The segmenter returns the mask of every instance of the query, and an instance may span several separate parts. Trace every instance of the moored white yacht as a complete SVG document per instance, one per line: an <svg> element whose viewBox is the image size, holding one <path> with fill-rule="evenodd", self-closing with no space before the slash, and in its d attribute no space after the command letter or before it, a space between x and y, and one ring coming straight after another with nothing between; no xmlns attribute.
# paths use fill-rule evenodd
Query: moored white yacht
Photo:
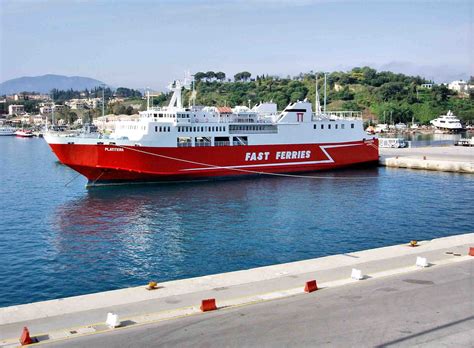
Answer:
<svg viewBox="0 0 474 348"><path fill-rule="evenodd" d="M429 122L435 127L440 130L446 131L455 132L463 130L463 127L460 120L449 110L447 114L445 115L441 115L437 118Z"/></svg>

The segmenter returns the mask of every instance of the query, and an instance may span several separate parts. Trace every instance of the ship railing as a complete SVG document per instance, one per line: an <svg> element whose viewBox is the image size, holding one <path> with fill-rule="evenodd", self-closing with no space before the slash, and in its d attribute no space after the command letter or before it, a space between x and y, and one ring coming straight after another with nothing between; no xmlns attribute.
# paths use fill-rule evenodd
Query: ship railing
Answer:
<svg viewBox="0 0 474 348"><path fill-rule="evenodd" d="M177 145L179 147L192 147L192 143L190 142L178 142Z"/></svg>
<svg viewBox="0 0 474 348"><path fill-rule="evenodd" d="M211 146L211 142L195 142L195 147L202 147Z"/></svg>
<svg viewBox="0 0 474 348"><path fill-rule="evenodd" d="M324 113L312 113L312 120L315 121L322 120L335 119L356 120L361 120L362 118L362 112L360 111L327 111Z"/></svg>
<svg viewBox="0 0 474 348"><path fill-rule="evenodd" d="M215 141L214 144L214 146L230 146L230 141Z"/></svg>

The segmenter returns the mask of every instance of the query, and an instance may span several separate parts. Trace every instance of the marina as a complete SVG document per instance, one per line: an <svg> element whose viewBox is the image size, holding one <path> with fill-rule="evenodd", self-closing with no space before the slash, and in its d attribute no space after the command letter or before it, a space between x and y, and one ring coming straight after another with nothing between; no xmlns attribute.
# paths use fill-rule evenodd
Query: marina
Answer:
<svg viewBox="0 0 474 348"><path fill-rule="evenodd" d="M85 189L86 180L70 169L58 163L43 139L33 138L1 137L1 181L0 197L5 207L1 212L2 240L0 244L0 261L7 265L0 281L1 307L142 285L154 278L160 282L252 268L402 243L412 239L423 240L474 231L472 217L474 178L471 174L406 170L381 167L351 169L304 174L313 178L273 177L262 176L250 179L201 182L196 183ZM35 279L28 287L17 287L25 279Z"/></svg>
<svg viewBox="0 0 474 348"><path fill-rule="evenodd" d="M94 347L298 347L474 347L473 285L474 281L474 74L472 63L472 1L374 1L368 7L365 1L147 1L22 1L0 0L0 66L0 348L32 346L85 348Z"/></svg>

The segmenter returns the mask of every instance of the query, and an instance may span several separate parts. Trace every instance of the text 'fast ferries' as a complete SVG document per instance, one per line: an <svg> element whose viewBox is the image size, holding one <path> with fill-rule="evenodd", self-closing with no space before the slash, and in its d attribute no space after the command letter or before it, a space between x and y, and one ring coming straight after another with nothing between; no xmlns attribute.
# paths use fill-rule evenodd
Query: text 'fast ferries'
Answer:
<svg viewBox="0 0 474 348"><path fill-rule="evenodd" d="M245 161L260 161L265 160L265 161L269 160L271 155L276 160L304 159L309 159L311 156L311 150L303 150L301 151L278 151L272 155L271 152L247 152L245 155Z"/></svg>

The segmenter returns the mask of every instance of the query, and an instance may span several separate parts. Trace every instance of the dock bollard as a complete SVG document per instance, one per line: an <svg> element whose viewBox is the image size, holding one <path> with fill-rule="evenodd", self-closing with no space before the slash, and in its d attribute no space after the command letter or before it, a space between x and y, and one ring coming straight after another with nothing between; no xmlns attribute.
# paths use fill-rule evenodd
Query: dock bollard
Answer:
<svg viewBox="0 0 474 348"><path fill-rule="evenodd" d="M362 271L357 269L353 268L351 274L351 278L355 280L362 280L363 278Z"/></svg>
<svg viewBox="0 0 474 348"><path fill-rule="evenodd" d="M153 290L157 289L157 282L153 281L150 281L148 285L146 287L147 290Z"/></svg>
<svg viewBox="0 0 474 348"><path fill-rule="evenodd" d="M202 302L200 308L202 312L216 310L217 308L216 304L216 300L213 298L211 299L206 299L202 300Z"/></svg>
<svg viewBox="0 0 474 348"><path fill-rule="evenodd" d="M413 247L417 247L418 246L418 242L415 240L411 240L410 242L410 246Z"/></svg>
<svg viewBox="0 0 474 348"><path fill-rule="evenodd" d="M317 285L316 280L310 280L312 281L307 281L304 290L305 292L310 293L315 291L318 290L318 286Z"/></svg>
<svg viewBox="0 0 474 348"><path fill-rule="evenodd" d="M424 268L429 266L429 264L426 258L421 257L417 257L416 262L416 266L421 267L423 267Z"/></svg>
<svg viewBox="0 0 474 348"><path fill-rule="evenodd" d="M474 256L474 247L470 247L469 250L469 256Z"/></svg>

